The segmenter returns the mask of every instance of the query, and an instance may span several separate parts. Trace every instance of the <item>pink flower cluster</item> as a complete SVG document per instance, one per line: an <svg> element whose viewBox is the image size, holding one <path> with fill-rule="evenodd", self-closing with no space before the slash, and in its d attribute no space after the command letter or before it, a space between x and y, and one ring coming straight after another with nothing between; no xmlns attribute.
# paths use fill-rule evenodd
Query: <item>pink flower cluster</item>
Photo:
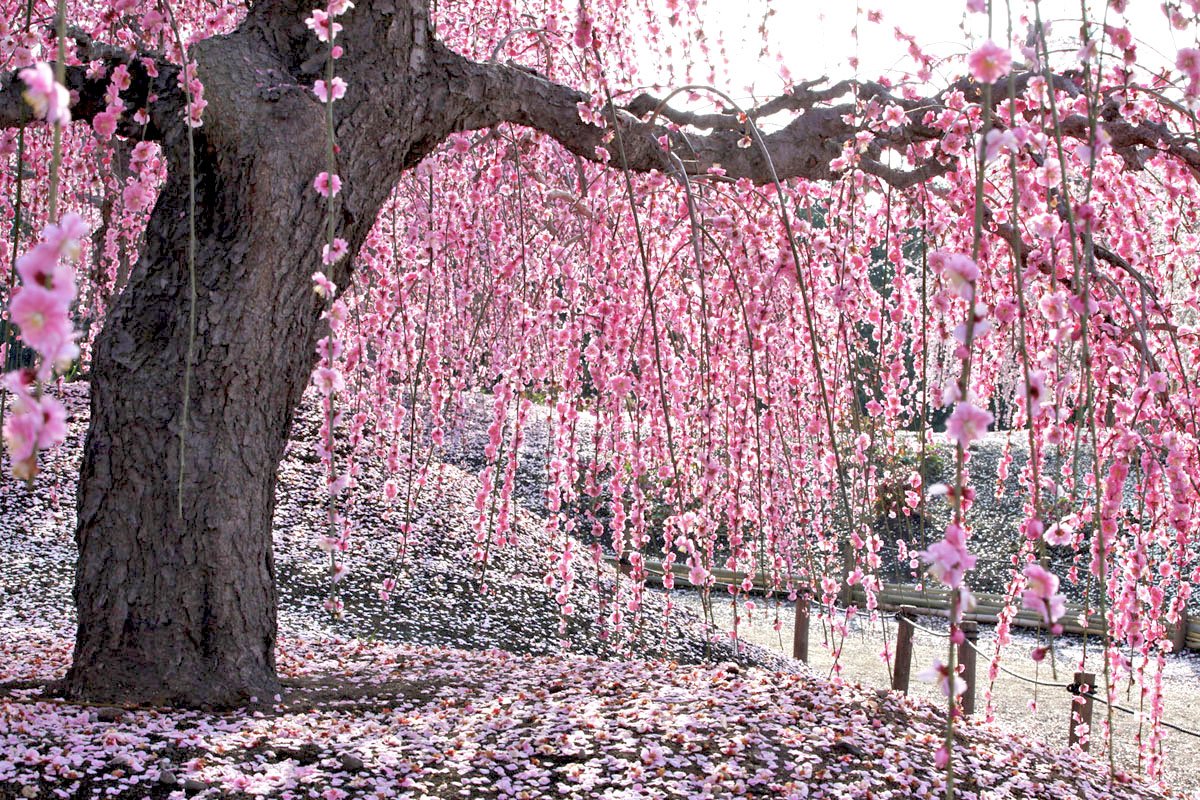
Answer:
<svg viewBox="0 0 1200 800"><path fill-rule="evenodd" d="M1011 71L1012 63L1012 55L1009 50L998 45L989 39L969 55L968 65L973 77L981 83L991 84L1006 76Z"/></svg>
<svg viewBox="0 0 1200 800"><path fill-rule="evenodd" d="M186 116L188 125L193 128L198 128L202 126L202 114L208 103L204 98L204 87L197 74L197 65L194 61L188 63L179 76L179 84L187 93L189 101Z"/></svg>
<svg viewBox="0 0 1200 800"><path fill-rule="evenodd" d="M63 443L66 433L66 413L59 401L52 396L39 394L33 374L26 370L17 370L5 376L5 385L13 394L13 402L3 429L3 436L12 464L13 476L20 480L32 480L37 474L37 452Z"/></svg>
<svg viewBox="0 0 1200 800"><path fill-rule="evenodd" d="M1052 626L1052 631L1057 634L1063 629L1056 623L1063 615L1066 609L1064 597L1058 593L1059 578L1038 564L1030 563L1024 568L1023 573L1028 582L1022 597L1023 607L1041 614L1044 622Z"/></svg>
<svg viewBox="0 0 1200 800"><path fill-rule="evenodd" d="M1176 66L1188 80L1186 94L1188 98L1194 98L1200 94L1200 49L1192 47L1187 47L1179 50L1177 54Z"/></svg>
<svg viewBox="0 0 1200 800"><path fill-rule="evenodd" d="M949 524L946 529L943 539L930 545L928 549L918 553L929 565L929 573L936 579L952 589L962 588L966 572L975 567L976 557L967 550L965 529L956 524Z"/></svg>
<svg viewBox="0 0 1200 800"><path fill-rule="evenodd" d="M12 412L5 421L3 435L12 464L13 474L20 479L31 480L37 473L36 456L38 451L59 444L65 436L65 412L55 398L42 395L40 385L56 369L63 371L78 357L77 335L70 320L70 306L77 292L74 272L68 262L78 257L80 240L87 230L79 215L67 214L60 223L47 225L38 244L15 262L21 284L15 291L9 305L9 318L19 329L21 340L41 357L36 371L23 370L5 375L5 385L15 394Z"/></svg>
<svg viewBox="0 0 1200 800"><path fill-rule="evenodd" d="M993 415L989 412L979 408L968 402L959 402L946 423L946 432L959 446L965 449L975 442L984 437L988 428L994 421Z"/></svg>
<svg viewBox="0 0 1200 800"><path fill-rule="evenodd" d="M41 241L29 252L17 260L16 267L22 283L10 302L9 311L13 322L20 328L22 340L46 359L38 378L45 378L51 366L66 367L79 355L69 315L69 308L76 295L76 284L73 270L67 261L78 258L80 238L86 233L86 227L78 214L68 214L59 225L51 224L44 229Z"/></svg>
<svg viewBox="0 0 1200 800"><path fill-rule="evenodd" d="M126 105L119 94L130 88L132 82L128 67L122 64L114 68L110 77L110 82L105 94L105 110L96 114L92 121L92 126L98 136L103 140L108 141L115 133L122 114L126 110Z"/></svg>
<svg viewBox="0 0 1200 800"><path fill-rule="evenodd" d="M65 125L70 122L70 94L66 87L56 81L52 67L48 63L40 62L31 67L23 69L17 74L27 87L22 96L33 109L36 117L42 118L52 125Z"/></svg>

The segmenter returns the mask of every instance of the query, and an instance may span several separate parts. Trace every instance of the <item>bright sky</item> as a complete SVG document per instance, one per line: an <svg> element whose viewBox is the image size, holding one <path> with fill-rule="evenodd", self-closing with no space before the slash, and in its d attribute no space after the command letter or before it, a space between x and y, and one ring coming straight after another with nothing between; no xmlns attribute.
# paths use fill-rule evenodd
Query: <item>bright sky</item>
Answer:
<svg viewBox="0 0 1200 800"><path fill-rule="evenodd" d="M868 79L884 74L915 71L914 61L906 54L908 43L896 40L895 28L913 36L925 52L936 57L963 55L988 37L986 14L966 13L966 0L783 0L769 0L776 12L769 23L773 48L783 54L796 80L826 75L835 80L856 74L848 59L857 54L860 64L857 74ZM724 33L733 75L732 93L744 97L745 86L752 82L761 96L777 93L780 84L776 62L760 60L761 38L758 31L768 0L706 0L701 18L712 19ZM1160 0L1130 0L1124 19L1107 8L1107 3L1087 0L1092 21L1120 25L1128 25L1138 43L1139 64L1148 67L1173 66L1178 48L1196 45L1194 30L1174 31L1162 11ZM1079 0L1042 0L1042 18L1053 22L1050 43L1079 47ZM1026 27L1019 15L1033 13L1032 3L1014 0L1013 30L1018 44L1023 43ZM994 0L995 22L991 37L1002 44L1008 35L1004 0ZM881 11L881 23L867 22L867 11ZM857 46L850 34L857 20L860 33ZM938 76L935 70L934 84L944 84L949 75Z"/></svg>

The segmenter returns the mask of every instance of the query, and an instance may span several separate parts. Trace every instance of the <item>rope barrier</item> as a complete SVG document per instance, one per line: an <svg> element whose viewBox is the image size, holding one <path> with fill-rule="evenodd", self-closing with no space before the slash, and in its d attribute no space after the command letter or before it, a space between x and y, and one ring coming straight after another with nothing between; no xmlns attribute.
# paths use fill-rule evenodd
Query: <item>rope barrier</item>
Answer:
<svg viewBox="0 0 1200 800"><path fill-rule="evenodd" d="M1141 712L1116 703L1112 703L1093 692L1084 692L1078 684L1073 683L1066 686L1067 691L1074 696L1085 697L1104 704L1116 710L1135 716ZM1163 720L1159 720L1160 725L1190 736L1200 738L1200 731L1198 731Z"/></svg>
<svg viewBox="0 0 1200 800"><path fill-rule="evenodd" d="M1047 682L1023 675L998 664L998 669L1008 675L1036 686L1061 689L1068 689L1072 684ZM927 634L943 638L949 638L950 633L932 630L918 624L912 619L907 617L900 612L896 612L895 616L898 621L907 621L915 630L919 630ZM981 650L976 644L968 639L964 642L979 655L990 659L990 655Z"/></svg>
<svg viewBox="0 0 1200 800"><path fill-rule="evenodd" d="M1051 688L1066 689L1071 695L1085 697L1100 702L1116 710L1135 716L1140 712L1119 704L1110 702L1092 692L1084 692L1078 683L1053 683L1032 678L1018 673L998 664L998 669L1008 675L1033 685ZM894 617L899 621L903 621L926 634L942 638L949 638L949 633L930 629L919 624L913 619L897 611ZM1165 720L1159 720L1159 725L1190 736L1200 738L1200 732ZM968 639L964 642L982 656L987 656L976 644Z"/></svg>

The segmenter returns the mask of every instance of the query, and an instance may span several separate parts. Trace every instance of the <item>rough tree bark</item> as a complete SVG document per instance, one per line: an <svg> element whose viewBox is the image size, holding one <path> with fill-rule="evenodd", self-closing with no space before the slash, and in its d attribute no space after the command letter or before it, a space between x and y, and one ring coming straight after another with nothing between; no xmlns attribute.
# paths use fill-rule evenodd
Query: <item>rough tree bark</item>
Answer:
<svg viewBox="0 0 1200 800"><path fill-rule="evenodd" d="M276 473L293 415L314 364L314 345L325 329L310 277L320 266L326 208L310 183L325 166L323 108L310 92L323 67L324 48L303 24L313 2L269 0L255 4L237 31L193 46L209 105L196 135L197 242L195 343L183 465L182 514L177 510L183 377L189 336L188 153L174 69L164 70L153 87L158 97L148 130L125 130L162 141L170 175L150 219L139 262L98 338L92 364L91 419L80 480L76 585L78 628L73 664L62 685L68 697L113 702L226 706L275 692L276 613L272 537ZM346 182L336 228L356 252L399 176L455 131L512 122L546 132L585 158L594 159L606 132L580 121L576 105L587 97L516 66L471 63L434 40L426 0L363 1L343 19L345 56L337 65L352 91L337 107L338 172ZM843 119L852 106L831 104L856 90L914 110L912 125L871 146L862 168L900 187L949 169L933 161L902 173L878 160L882 150L939 135L921 126L915 110L938 102L898 100L876 85L846 83L819 90L804 86L753 114L789 109L807 112L767 140L779 177L831 178L828 163L855 132ZM643 95L618 115L629 169L672 169L657 137L671 135L686 171L700 174L719 161L729 174L767 183L772 174L758 150L737 147L743 128L733 113L697 116L662 108L663 117L711 132L686 138L638 118L659 105ZM82 120L103 109L103 86L75 67L68 80L80 96L72 112ZM0 84L0 126L31 122L14 75ZM1142 126L1126 136L1130 148L1182 145ZM146 73L131 61L137 82L125 95L132 110L146 94ZM130 61L124 54L87 42L93 56ZM331 277L341 285L350 277L345 265Z"/></svg>
<svg viewBox="0 0 1200 800"><path fill-rule="evenodd" d="M292 3L264 3L234 34L205 41L193 48L209 103L197 139L196 321L190 404L183 449L182 513L177 509L183 375L189 336L187 137L180 125L163 122L170 177L149 221L142 258L97 341L92 368L91 421L80 479L76 600L79 618L74 660L63 686L68 696L100 700L226 706L277 691L274 658L277 608L271 545L276 473L293 415L313 366L323 306L312 290L311 274L319 269L327 209L310 182L326 165L324 115L310 88L322 65L320 46L302 23L308 9ZM433 79L428 19L420 2L397 13L378 4L345 20L347 56L339 70L369 101L343 103L337 126L343 153L337 167L345 182L337 233L359 247L399 173L415 165L453 130L442 111L456 107ZM397 79L394 88L371 85L383 62Z"/></svg>

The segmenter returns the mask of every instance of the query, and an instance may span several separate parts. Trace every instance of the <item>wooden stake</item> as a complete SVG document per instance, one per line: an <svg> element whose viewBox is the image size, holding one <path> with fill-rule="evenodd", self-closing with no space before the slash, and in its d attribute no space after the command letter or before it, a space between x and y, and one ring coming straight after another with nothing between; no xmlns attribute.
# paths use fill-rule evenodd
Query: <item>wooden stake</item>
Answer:
<svg viewBox="0 0 1200 800"><path fill-rule="evenodd" d="M913 648L913 639L914 629L912 621L916 614L916 609L912 606L905 605L900 607L895 656L895 665L893 671L892 688L908 694Z"/></svg>
<svg viewBox="0 0 1200 800"><path fill-rule="evenodd" d="M1093 712L1093 701L1090 697L1082 696L1074 696L1070 707L1069 728L1069 745L1074 746L1078 744L1083 752L1087 752L1090 747L1090 735ZM1095 690L1095 674L1084 672L1076 672L1073 679L1075 686L1079 687L1082 692L1086 686L1086 691L1091 692ZM1080 723L1088 725L1089 739L1081 743L1075 727Z"/></svg>
<svg viewBox="0 0 1200 800"><path fill-rule="evenodd" d="M966 687L961 699L962 708L964 715L971 715L975 707L976 675L976 651L973 646L978 640L978 622L963 620L959 626L966 640L958 646L958 660L962 667L962 677L965 682Z"/></svg>
<svg viewBox="0 0 1200 800"><path fill-rule="evenodd" d="M1188 617L1186 609L1180 612L1178 621L1175 623L1168 623L1167 628L1172 647L1171 652L1176 653L1182 652L1187 647Z"/></svg>
<svg viewBox="0 0 1200 800"><path fill-rule="evenodd" d="M797 598L795 602L795 616L793 650L793 658L807 663L808 659L810 616L810 604L808 592L800 589L797 593Z"/></svg>

